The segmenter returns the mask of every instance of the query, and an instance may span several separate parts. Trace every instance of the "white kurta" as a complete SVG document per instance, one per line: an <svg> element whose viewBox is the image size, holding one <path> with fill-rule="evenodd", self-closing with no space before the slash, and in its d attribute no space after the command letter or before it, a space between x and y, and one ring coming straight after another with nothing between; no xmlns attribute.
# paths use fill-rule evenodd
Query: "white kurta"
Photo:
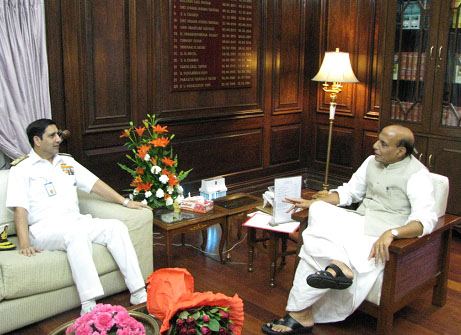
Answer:
<svg viewBox="0 0 461 335"><path fill-rule="evenodd" d="M69 156L59 155L55 156L52 163L41 158L32 150L27 158L16 166L11 168L9 175L6 206L10 208L21 207L26 209L28 213L29 235L31 244L42 250L62 250L67 252L67 256L74 280L82 302L95 298L104 294L92 256L92 243L104 244L111 253L125 278L128 289L133 292L145 286L135 252L126 227L120 220L106 220L93 218L89 215L80 214L78 205L77 188L90 192L98 178L93 174Z"/></svg>
<svg viewBox="0 0 461 335"><path fill-rule="evenodd" d="M369 293L378 276L382 273L384 268L383 264L375 265L375 259L367 260L373 244L379 237L364 235L364 217L354 212L319 201L314 203L309 209L309 221L308 226L303 233L303 246L300 251L300 259L286 308L287 311L300 311L312 306L313 315L316 323L334 322L343 320L357 309ZM353 284L345 290L315 289L306 284L306 276L323 269L334 260L338 260L350 267L354 274ZM420 221L423 225L424 229L423 235L431 232L435 224L434 220L427 220L428 209L424 208L423 204L431 203L430 199L432 195L425 191L429 176L427 171L422 171L411 176L406 190L411 200L411 219ZM347 205L361 200L365 194L366 188L366 174L368 162L375 157L370 156L362 165L352 177L350 181L334 191L338 192L340 199L340 205Z"/></svg>

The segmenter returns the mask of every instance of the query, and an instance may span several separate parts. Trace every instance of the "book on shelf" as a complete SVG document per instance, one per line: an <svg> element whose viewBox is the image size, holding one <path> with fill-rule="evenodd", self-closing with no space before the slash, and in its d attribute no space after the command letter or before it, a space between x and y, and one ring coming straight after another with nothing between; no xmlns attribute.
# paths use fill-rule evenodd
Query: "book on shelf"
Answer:
<svg viewBox="0 0 461 335"><path fill-rule="evenodd" d="M452 81L456 84L461 84L461 54L456 54L455 57L454 76L454 80Z"/></svg>
<svg viewBox="0 0 461 335"><path fill-rule="evenodd" d="M459 127L460 125L461 111L461 107L455 106L444 106L443 108L442 121L442 125L446 126L450 126Z"/></svg>
<svg viewBox="0 0 461 335"><path fill-rule="evenodd" d="M394 54L393 76L393 80L398 80L416 81L418 77L421 82L424 78L426 58L425 52L421 55L417 52L400 52L400 58L398 53Z"/></svg>
<svg viewBox="0 0 461 335"><path fill-rule="evenodd" d="M404 10L403 15L402 28L406 30L407 29L419 29L420 27L421 13L421 9L419 4L418 1L411 1Z"/></svg>
<svg viewBox="0 0 461 335"><path fill-rule="evenodd" d="M452 3L452 9L453 17L452 28L461 28L461 0L453 0Z"/></svg>

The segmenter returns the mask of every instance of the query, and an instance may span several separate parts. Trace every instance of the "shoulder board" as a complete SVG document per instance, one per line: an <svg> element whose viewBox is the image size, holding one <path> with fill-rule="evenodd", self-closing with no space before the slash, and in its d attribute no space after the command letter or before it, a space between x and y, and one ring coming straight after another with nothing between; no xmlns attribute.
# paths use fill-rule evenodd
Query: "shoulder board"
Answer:
<svg viewBox="0 0 461 335"><path fill-rule="evenodd" d="M72 157L72 155L67 153L58 153L58 155L70 157Z"/></svg>
<svg viewBox="0 0 461 335"><path fill-rule="evenodd" d="M16 159L9 164L12 166L14 166L18 164L29 157L28 155L24 155Z"/></svg>

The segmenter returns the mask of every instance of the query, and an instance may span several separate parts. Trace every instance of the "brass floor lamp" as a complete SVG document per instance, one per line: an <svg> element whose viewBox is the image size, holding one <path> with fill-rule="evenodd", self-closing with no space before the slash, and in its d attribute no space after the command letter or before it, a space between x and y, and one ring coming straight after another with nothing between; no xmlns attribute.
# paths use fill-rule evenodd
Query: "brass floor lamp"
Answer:
<svg viewBox="0 0 461 335"><path fill-rule="evenodd" d="M316 81L323 82L323 88L324 92L329 93L330 97L329 126L326 166L325 171L325 177L323 186L323 190L318 192L315 196L322 196L327 195L329 186L328 181L328 175L329 169L332 134L336 105L336 101L337 95L342 91L342 87L341 83L359 83L352 69L348 52L340 52L338 47L335 52L325 52L325 56L319 71L316 76L311 80Z"/></svg>

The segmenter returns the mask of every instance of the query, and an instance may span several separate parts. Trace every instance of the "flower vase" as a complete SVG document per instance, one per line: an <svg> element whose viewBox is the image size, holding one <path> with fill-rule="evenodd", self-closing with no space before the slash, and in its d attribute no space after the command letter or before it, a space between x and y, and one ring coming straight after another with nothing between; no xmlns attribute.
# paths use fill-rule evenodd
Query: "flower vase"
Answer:
<svg viewBox="0 0 461 335"><path fill-rule="evenodd" d="M136 311L128 311L129 315L134 318L139 322L142 323L145 329L146 335L159 335L159 327L156 320L152 317L144 313ZM76 320L72 320L60 326L49 333L49 335L65 335L67 328L73 324Z"/></svg>

